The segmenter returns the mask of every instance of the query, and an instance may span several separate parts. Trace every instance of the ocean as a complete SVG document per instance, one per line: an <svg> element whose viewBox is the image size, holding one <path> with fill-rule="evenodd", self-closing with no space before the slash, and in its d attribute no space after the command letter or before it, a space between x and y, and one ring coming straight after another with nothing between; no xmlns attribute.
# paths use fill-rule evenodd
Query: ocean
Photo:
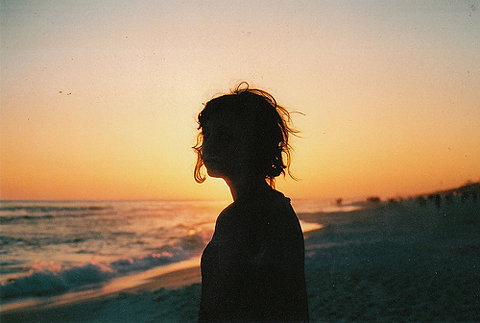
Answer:
<svg viewBox="0 0 480 323"><path fill-rule="evenodd" d="M212 235L216 218L229 201L1 201L0 206L0 281L1 285L0 296L3 303L30 297L47 296L76 291L97 286L116 278L187 260L199 256ZM292 202L297 213L302 212L332 211L332 205L330 200L300 200ZM304 231L313 228L311 224L301 222Z"/></svg>

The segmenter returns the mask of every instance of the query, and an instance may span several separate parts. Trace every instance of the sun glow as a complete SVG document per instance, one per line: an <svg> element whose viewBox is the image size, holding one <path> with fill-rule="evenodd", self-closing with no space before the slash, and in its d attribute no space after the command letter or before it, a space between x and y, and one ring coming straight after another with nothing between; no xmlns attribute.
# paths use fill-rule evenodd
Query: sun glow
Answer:
<svg viewBox="0 0 480 323"><path fill-rule="evenodd" d="M283 106L306 114L293 116L302 138L295 139L292 169L301 181L278 179L278 187L292 197L322 197L378 195L406 195L459 185L468 180L480 180L480 135L477 128L480 123L480 86L479 27L479 11L472 11L468 4L438 2L413 9L402 3L393 8L362 3L315 2L298 4L284 2L238 3L234 7L219 1L191 4L168 1L157 3L141 1L133 7L129 2L107 6L91 2L65 1L61 3L39 2L25 3L1 2L1 27L0 194L0 199L230 199L224 181L211 179L199 186L193 179L196 115L207 101L217 94L227 92L242 80L271 93Z"/></svg>

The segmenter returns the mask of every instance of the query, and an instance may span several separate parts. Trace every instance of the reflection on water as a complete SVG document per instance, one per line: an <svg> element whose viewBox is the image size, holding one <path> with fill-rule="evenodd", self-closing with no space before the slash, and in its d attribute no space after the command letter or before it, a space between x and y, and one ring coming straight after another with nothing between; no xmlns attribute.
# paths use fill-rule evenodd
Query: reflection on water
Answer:
<svg viewBox="0 0 480 323"><path fill-rule="evenodd" d="M216 219L221 210L231 202L225 201L96 201L22 202L0 202L0 239L2 258L0 263L2 304L6 301L33 296L43 296L79 290L91 285L113 281L117 278L137 273L143 273L153 268L162 267L198 257L211 237ZM332 206L330 201L306 200L292 201L297 213L321 211ZM300 222L304 231L310 231L322 227L314 223Z"/></svg>

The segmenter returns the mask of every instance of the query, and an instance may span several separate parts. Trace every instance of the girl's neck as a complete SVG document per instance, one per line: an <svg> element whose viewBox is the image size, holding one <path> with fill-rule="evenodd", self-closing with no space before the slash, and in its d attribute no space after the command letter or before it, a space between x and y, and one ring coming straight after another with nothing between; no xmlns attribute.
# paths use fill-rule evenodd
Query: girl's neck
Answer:
<svg viewBox="0 0 480 323"><path fill-rule="evenodd" d="M226 182L230 189L233 200L236 201L252 194L253 193L261 191L266 191L271 189L264 179L260 177L240 177L236 179L225 179Z"/></svg>

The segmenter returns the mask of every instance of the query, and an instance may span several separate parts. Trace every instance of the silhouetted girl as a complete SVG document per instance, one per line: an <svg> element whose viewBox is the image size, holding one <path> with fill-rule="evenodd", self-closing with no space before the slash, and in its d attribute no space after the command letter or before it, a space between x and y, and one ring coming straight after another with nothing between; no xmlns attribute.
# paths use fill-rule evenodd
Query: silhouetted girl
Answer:
<svg viewBox="0 0 480 323"><path fill-rule="evenodd" d="M200 183L205 180L200 168L205 165L209 176L223 178L231 190L234 202L221 212L217 220L214 235L202 254L202 292L199 318L200 322L265 321L298 321L302 322L309 321L304 273L304 241L299 222L288 198L274 189L274 178L289 170L290 154L289 135L295 132L289 125L290 121L289 113L267 92L257 89L241 88L241 83L232 94L224 95L209 101L198 116L199 132L195 148L198 157L195 169L195 180Z"/></svg>

